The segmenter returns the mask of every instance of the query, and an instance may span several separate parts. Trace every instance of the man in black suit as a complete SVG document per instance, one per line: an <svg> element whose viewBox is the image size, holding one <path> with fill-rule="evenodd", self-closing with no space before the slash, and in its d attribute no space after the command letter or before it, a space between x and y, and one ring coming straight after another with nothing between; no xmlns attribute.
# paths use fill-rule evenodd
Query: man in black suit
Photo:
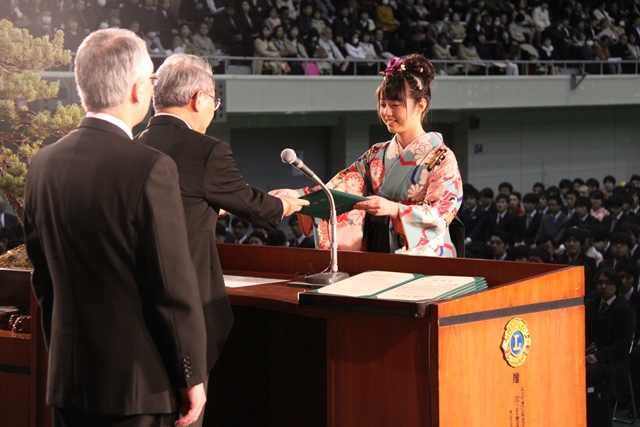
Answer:
<svg viewBox="0 0 640 427"><path fill-rule="evenodd" d="M290 215L299 210L307 201L288 196L274 197L259 189L249 186L243 179L236 167L230 147L227 143L204 134L220 104L220 100L215 97L215 84L210 64L196 55L176 54L167 59L157 71L158 80L154 90L154 108L157 113L150 121L147 128L135 139L171 156L177 164L180 175L180 184L189 238L189 248L196 270L200 295L203 303L207 332L207 366L209 370L213 367L231 328L233 318L227 296L215 241L215 229L220 209L241 217L268 230L276 229L284 216Z"/></svg>
<svg viewBox="0 0 640 427"><path fill-rule="evenodd" d="M537 206L539 201L539 196L534 193L528 193L523 196L523 205L525 214L518 218L518 223L516 240L527 246L532 246L535 242L538 230L541 222L542 216L537 210Z"/></svg>
<svg viewBox="0 0 640 427"><path fill-rule="evenodd" d="M568 226L571 227L576 227L593 226L600 223L597 219L590 214L591 209L592 205L590 199L586 197L577 197L575 204L575 212L573 216L569 219Z"/></svg>
<svg viewBox="0 0 640 427"><path fill-rule="evenodd" d="M484 229L485 223L486 212L479 204L479 192L475 189L470 189L464 192L464 209L461 209L458 215L464 225L466 235L465 244L479 243L486 243L487 239L487 235Z"/></svg>
<svg viewBox="0 0 640 427"><path fill-rule="evenodd" d="M544 234L552 236L556 246L559 246L562 240L566 227L567 229L568 221L566 214L561 212L562 202L560 194L552 194L547 197L548 214L543 217L538 232L538 236L544 235Z"/></svg>
<svg viewBox="0 0 640 427"><path fill-rule="evenodd" d="M53 144L42 148L31 163L25 191L25 228L27 252L34 267L32 281L34 291L42 310L42 324L49 355L47 403L54 407L54 426L124 426L178 426L186 426L197 419L206 401L203 381L206 377L205 324L195 271L189 254L184 213L181 204L177 169L171 157L132 141L131 129L146 116L152 94L153 65L143 41L128 30L108 29L94 32L83 41L75 59L75 78L87 114L77 129Z"/></svg>
<svg viewBox="0 0 640 427"><path fill-rule="evenodd" d="M505 231L509 236L510 240L508 244L513 245L515 236L517 235L517 228L518 220L516 216L508 210L509 198L506 194L497 194L495 201L496 213L488 213L486 217L486 227L489 231L489 236L497 230Z"/></svg>
<svg viewBox="0 0 640 427"><path fill-rule="evenodd" d="M585 304L585 329L587 350L586 367L587 387L597 386L606 381L613 390L624 390L628 385L626 378L629 372L629 355L636 322L636 313L618 291L622 284L619 276L614 269L605 268L601 270L596 277L596 289L597 297L589 300Z"/></svg>
<svg viewBox="0 0 640 427"><path fill-rule="evenodd" d="M289 226L293 234L294 234L294 238L288 241L290 247L311 248L315 248L314 238L304 235L297 215L292 215L289 220Z"/></svg>
<svg viewBox="0 0 640 427"><path fill-rule="evenodd" d="M610 233L614 233L620 231L623 224L627 220L627 215L623 211L624 196L614 193L607 201L607 210L609 211L610 215L605 216L602 220L602 224L608 227Z"/></svg>
<svg viewBox="0 0 640 427"><path fill-rule="evenodd" d="M595 288L593 278L597 270L595 260L587 256L583 249L585 242L585 234L583 230L578 228L567 228L564 234L563 241L565 252L561 255L554 257L554 263L581 266L583 266L585 286L585 296L587 299L595 296Z"/></svg>

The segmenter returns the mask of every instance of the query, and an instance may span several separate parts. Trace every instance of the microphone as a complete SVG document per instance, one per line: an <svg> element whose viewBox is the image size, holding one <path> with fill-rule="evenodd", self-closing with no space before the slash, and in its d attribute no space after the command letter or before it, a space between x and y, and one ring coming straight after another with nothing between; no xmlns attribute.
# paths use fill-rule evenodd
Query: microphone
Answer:
<svg viewBox="0 0 640 427"><path fill-rule="evenodd" d="M327 195L330 205L330 239L331 255L329 268L320 273L305 276L305 281L319 286L329 285L349 277L348 273L338 271L337 256L337 217L335 203L332 193L330 191L318 176L299 159L294 150L288 148L281 151L281 159L283 163L287 163L298 169L314 181L320 185Z"/></svg>
<svg viewBox="0 0 640 427"><path fill-rule="evenodd" d="M303 163L301 159L299 159L293 149L288 148L281 151L281 160L285 163L290 164L301 171L310 178L316 182L322 182L315 173Z"/></svg>

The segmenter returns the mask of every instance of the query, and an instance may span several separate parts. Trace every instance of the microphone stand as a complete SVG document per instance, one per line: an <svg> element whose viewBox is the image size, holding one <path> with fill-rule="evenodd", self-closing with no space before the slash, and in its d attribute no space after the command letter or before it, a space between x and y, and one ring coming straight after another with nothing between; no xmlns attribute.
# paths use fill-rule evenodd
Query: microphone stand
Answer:
<svg viewBox="0 0 640 427"><path fill-rule="evenodd" d="M332 284L349 277L348 273L338 271L337 256L337 217L335 203L333 196L330 191L322 181L319 178L314 180L320 185L327 195L330 203L330 255L330 262L329 271L327 271L305 276L305 282L322 286Z"/></svg>

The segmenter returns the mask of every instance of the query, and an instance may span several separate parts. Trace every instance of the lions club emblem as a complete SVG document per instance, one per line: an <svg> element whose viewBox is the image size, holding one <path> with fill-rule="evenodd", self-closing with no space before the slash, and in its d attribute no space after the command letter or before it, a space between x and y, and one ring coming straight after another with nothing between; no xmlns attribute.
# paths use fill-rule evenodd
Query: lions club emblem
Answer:
<svg viewBox="0 0 640 427"><path fill-rule="evenodd" d="M513 318L506 324L501 346L502 351L505 359L508 364L513 367L518 367L523 364L529 352L531 341L527 325L523 318Z"/></svg>

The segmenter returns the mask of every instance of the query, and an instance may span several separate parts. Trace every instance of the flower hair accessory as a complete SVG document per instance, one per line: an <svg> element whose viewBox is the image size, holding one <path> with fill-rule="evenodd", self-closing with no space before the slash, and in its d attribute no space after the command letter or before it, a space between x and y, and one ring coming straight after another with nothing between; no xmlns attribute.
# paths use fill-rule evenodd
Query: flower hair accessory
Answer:
<svg viewBox="0 0 640 427"><path fill-rule="evenodd" d="M406 69L402 58L392 58L387 64L386 70L379 73L383 76L390 76L401 70L403 71Z"/></svg>

